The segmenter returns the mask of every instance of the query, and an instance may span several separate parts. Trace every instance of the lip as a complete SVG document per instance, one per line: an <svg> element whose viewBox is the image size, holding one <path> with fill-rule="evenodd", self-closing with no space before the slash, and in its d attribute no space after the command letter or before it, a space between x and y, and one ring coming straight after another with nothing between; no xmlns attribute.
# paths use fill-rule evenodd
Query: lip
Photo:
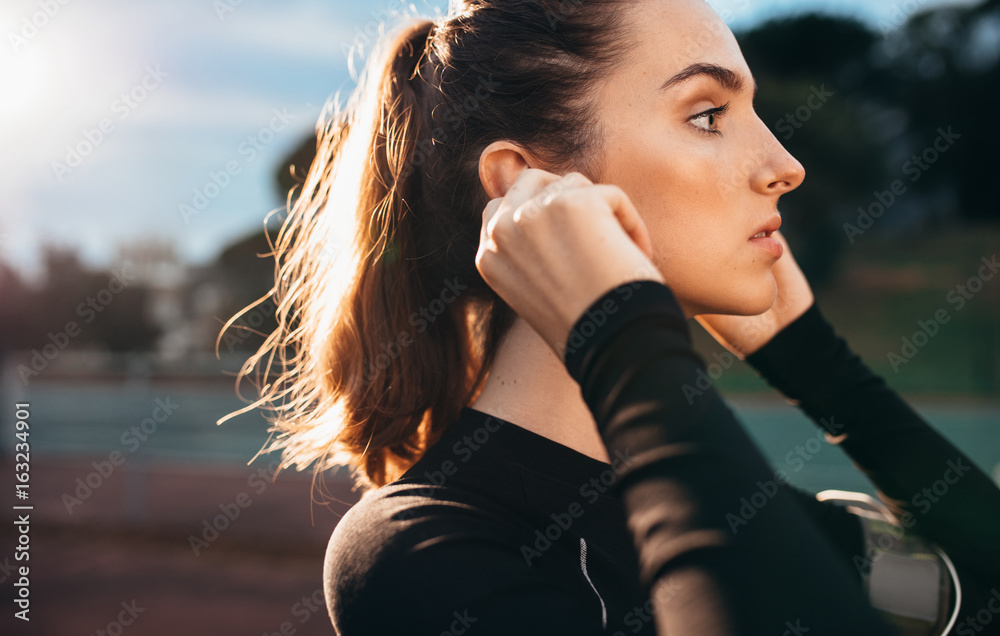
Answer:
<svg viewBox="0 0 1000 636"><path fill-rule="evenodd" d="M783 245L771 235L780 228L782 222L780 215L775 215L755 231L747 241L769 253L773 258L778 259L783 255ZM764 237L756 237L759 233L764 233Z"/></svg>
<svg viewBox="0 0 1000 636"><path fill-rule="evenodd" d="M764 250L775 259L780 259L783 254L783 246L777 239L770 237L765 237L761 238L752 238L748 241Z"/></svg>
<svg viewBox="0 0 1000 636"><path fill-rule="evenodd" d="M781 215L774 215L765 223L757 228L750 236L751 239L759 233L764 232L768 238L776 231L780 229L782 222Z"/></svg>

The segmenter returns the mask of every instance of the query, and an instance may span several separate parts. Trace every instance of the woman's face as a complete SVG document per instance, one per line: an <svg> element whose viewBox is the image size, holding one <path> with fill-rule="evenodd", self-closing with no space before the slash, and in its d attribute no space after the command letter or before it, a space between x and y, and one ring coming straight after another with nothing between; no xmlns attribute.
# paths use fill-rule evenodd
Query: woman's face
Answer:
<svg viewBox="0 0 1000 636"><path fill-rule="evenodd" d="M752 239L757 233L776 230L781 220L776 206L781 195L799 186L805 176L801 164L783 148L753 110L755 82L730 29L703 0L646 0L635 5L626 22L628 58L622 68L603 81L597 92L597 115L604 132L604 152L598 182L619 185L632 200L650 231L656 264L688 316L705 313L758 314L770 308L776 297L776 285L770 269L781 255L780 246L774 238Z"/></svg>

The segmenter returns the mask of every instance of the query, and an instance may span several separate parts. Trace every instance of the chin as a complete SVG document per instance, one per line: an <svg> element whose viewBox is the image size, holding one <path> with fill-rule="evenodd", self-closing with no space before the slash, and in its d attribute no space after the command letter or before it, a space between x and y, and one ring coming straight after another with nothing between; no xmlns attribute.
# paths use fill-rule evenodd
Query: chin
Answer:
<svg viewBox="0 0 1000 636"><path fill-rule="evenodd" d="M690 316L705 314L740 315L746 316L759 315L769 310L775 303L777 296L777 284L769 271L765 280L747 281L741 281L740 285L733 287L707 298L692 299L685 305L695 308L689 312Z"/></svg>

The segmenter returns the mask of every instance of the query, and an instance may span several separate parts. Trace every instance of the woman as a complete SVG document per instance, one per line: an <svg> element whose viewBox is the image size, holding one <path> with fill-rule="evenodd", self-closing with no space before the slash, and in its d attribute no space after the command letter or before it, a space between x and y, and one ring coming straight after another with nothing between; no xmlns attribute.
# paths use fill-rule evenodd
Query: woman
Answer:
<svg viewBox="0 0 1000 636"><path fill-rule="evenodd" d="M805 173L753 113L753 78L728 27L701 0L609 0L561 2L494 0L462 3L439 21L422 21L397 35L367 73L347 110L328 119L309 175L277 242L279 327L256 358L281 361L284 381L267 387L260 403L276 402L277 442L289 464L352 465L367 493L336 527L327 552L325 583L331 619L339 634L891 634L894 628L867 601L854 557L867 555L859 518L780 483L714 390L685 394L703 365L691 348L684 317L694 316L820 423L871 477L895 514L911 513L911 495L956 460L965 472L928 514L916 515L912 531L944 546L979 588L997 581L1000 492L985 475L908 408L832 334L779 233L778 197L800 185ZM760 489L764 502L745 515L738 509Z"/></svg>

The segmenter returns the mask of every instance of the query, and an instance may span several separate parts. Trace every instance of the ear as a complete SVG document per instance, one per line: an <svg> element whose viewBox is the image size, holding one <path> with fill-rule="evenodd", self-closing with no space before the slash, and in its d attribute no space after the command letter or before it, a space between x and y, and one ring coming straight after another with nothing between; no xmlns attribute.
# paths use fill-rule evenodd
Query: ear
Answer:
<svg viewBox="0 0 1000 636"><path fill-rule="evenodd" d="M491 200L505 196L511 186L524 169L538 167L537 159L523 148L513 143L506 141L495 141L488 145L482 152L479 162L479 174L481 182Z"/></svg>

